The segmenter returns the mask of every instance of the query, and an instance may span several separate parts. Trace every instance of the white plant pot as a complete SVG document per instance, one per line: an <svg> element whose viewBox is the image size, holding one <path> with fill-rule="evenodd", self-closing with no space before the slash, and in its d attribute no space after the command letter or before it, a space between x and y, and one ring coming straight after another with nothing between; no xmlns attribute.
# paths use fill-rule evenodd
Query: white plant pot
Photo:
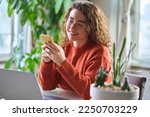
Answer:
<svg viewBox="0 0 150 117"><path fill-rule="evenodd" d="M138 100L139 96L139 87L138 87L134 85L129 85L135 89L135 90L129 92L127 91L121 91L107 90L100 88L95 87L94 84L95 83L91 84L90 89L90 95L92 100Z"/></svg>

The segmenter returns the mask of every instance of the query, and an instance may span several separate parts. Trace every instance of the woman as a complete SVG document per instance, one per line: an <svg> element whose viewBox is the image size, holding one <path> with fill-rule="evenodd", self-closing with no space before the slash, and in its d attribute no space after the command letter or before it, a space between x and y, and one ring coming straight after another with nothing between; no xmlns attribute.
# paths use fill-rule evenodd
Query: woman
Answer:
<svg viewBox="0 0 150 117"><path fill-rule="evenodd" d="M111 66L112 62L111 57L109 50L110 38L108 30L103 12L95 5L93 3L86 1L83 2L77 2L73 4L66 14L64 20L62 27L62 32L63 46L60 46L55 43L49 44L44 44L42 47L42 57L41 64L39 70L39 75L38 80L43 90L51 90L57 87L76 92L78 95L84 99L90 99L89 90L90 92L90 86L94 81L99 68L101 66L110 72L106 82L111 82L111 74L110 76Z"/></svg>

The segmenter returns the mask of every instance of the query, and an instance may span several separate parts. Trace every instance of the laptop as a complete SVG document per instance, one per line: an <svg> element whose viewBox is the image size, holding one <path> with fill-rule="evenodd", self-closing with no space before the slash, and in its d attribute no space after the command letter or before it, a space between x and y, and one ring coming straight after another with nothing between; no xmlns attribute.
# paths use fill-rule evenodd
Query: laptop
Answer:
<svg viewBox="0 0 150 117"><path fill-rule="evenodd" d="M7 100L42 100L43 98L43 97L40 90L39 86L37 82L37 80L34 75L33 73L25 72L10 70L0 69L0 97Z"/></svg>
<svg viewBox="0 0 150 117"><path fill-rule="evenodd" d="M37 79L33 73L11 70L1 69L0 67L0 99L13 100L69 100L71 99L76 100L81 99L78 95L71 91L63 90L65 89L56 88L56 90L51 90L53 91L47 90L49 91L43 91L40 87L37 81Z"/></svg>

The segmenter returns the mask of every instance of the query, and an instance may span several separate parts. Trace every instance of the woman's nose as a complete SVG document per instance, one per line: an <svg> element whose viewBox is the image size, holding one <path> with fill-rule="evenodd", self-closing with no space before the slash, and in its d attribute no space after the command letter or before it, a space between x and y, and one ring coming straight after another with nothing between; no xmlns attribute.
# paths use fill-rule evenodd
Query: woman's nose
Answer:
<svg viewBox="0 0 150 117"><path fill-rule="evenodd" d="M73 22L70 26L70 28L76 28L77 25L76 22Z"/></svg>

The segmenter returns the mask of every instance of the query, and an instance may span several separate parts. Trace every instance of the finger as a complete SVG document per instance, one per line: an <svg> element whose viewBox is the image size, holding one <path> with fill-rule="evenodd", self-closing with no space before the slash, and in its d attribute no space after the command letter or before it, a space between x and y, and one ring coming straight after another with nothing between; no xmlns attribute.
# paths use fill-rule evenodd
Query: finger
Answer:
<svg viewBox="0 0 150 117"><path fill-rule="evenodd" d="M55 46L51 45L51 47L49 43L49 45L45 44L42 46L42 50L44 50L50 54L53 53L53 54L57 54L59 52L59 48L58 50Z"/></svg>
<svg viewBox="0 0 150 117"><path fill-rule="evenodd" d="M53 55L53 56L57 54L56 51L48 48L46 48L45 51L47 54L52 55Z"/></svg>
<svg viewBox="0 0 150 117"><path fill-rule="evenodd" d="M45 55L46 53L46 51L42 51L42 55Z"/></svg>
<svg viewBox="0 0 150 117"><path fill-rule="evenodd" d="M47 59L47 60L53 58L50 56L52 55L46 52L43 52L42 54L42 58Z"/></svg>
<svg viewBox="0 0 150 117"><path fill-rule="evenodd" d="M46 49L42 51L42 55L47 56L49 57L51 54L55 54L49 50L51 49L46 48Z"/></svg>
<svg viewBox="0 0 150 117"><path fill-rule="evenodd" d="M58 54L58 51L52 48L48 49L50 48L46 49L46 53L47 52L51 54L56 55Z"/></svg>
<svg viewBox="0 0 150 117"><path fill-rule="evenodd" d="M49 47L45 44L41 46L43 51L44 50L46 50L44 49Z"/></svg>
<svg viewBox="0 0 150 117"><path fill-rule="evenodd" d="M43 53L42 58L45 62L50 62L52 60L45 54L44 55Z"/></svg>
<svg viewBox="0 0 150 117"><path fill-rule="evenodd" d="M52 50L53 48L53 51L55 51L59 52L60 51L57 44L55 43L50 43L49 45Z"/></svg>
<svg viewBox="0 0 150 117"><path fill-rule="evenodd" d="M42 46L42 51L44 51L50 54L53 53L54 55L54 53L49 45L45 44Z"/></svg>
<svg viewBox="0 0 150 117"><path fill-rule="evenodd" d="M54 61L54 55L46 53L46 56L50 59Z"/></svg>
<svg viewBox="0 0 150 117"><path fill-rule="evenodd" d="M43 44L41 47L43 48L41 49L50 48L49 44L45 44L47 43Z"/></svg>

